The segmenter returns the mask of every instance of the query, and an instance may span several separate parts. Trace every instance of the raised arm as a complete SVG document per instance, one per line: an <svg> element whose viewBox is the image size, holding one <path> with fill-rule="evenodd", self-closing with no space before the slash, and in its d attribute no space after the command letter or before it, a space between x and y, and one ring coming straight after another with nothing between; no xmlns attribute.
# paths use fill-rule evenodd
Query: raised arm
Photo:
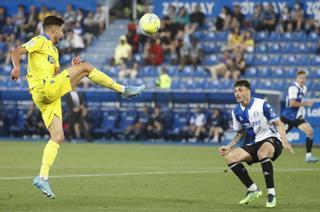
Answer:
<svg viewBox="0 0 320 212"><path fill-rule="evenodd" d="M20 46L13 50L11 54L11 55L13 66L13 68L11 72L11 78L14 82L15 81L19 78L20 72L20 56L27 53L27 51L24 46Z"/></svg>

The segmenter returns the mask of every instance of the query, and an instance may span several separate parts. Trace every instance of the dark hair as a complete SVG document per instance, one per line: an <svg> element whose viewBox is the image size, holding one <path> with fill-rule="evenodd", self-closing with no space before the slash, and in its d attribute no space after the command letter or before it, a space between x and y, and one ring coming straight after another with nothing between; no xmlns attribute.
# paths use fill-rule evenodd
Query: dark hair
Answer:
<svg viewBox="0 0 320 212"><path fill-rule="evenodd" d="M45 29L46 27L55 25L58 26L62 26L64 24L64 20L61 18L57 16L52 15L50 16L45 17L44 21L43 22L43 28Z"/></svg>
<svg viewBox="0 0 320 212"><path fill-rule="evenodd" d="M307 75L306 71L302 70L299 70L296 75L298 76L301 75Z"/></svg>
<svg viewBox="0 0 320 212"><path fill-rule="evenodd" d="M246 80L239 80L235 82L234 87L234 88L237 87L243 86L249 89L250 91L251 89L250 82Z"/></svg>

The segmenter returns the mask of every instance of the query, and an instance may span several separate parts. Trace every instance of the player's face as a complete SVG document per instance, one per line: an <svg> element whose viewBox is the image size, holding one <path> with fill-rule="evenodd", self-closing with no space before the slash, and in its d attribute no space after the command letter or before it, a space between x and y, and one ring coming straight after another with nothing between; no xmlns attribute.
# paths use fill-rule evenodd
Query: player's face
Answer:
<svg viewBox="0 0 320 212"><path fill-rule="evenodd" d="M249 101L250 97L250 89L246 88L248 87L242 86L238 86L234 88L234 94L237 102L240 103L244 103L248 101Z"/></svg>
<svg viewBox="0 0 320 212"><path fill-rule="evenodd" d="M303 85L302 86L306 84L307 76L305 74L301 74L297 76L297 81L299 85Z"/></svg>
<svg viewBox="0 0 320 212"><path fill-rule="evenodd" d="M57 44L64 36L63 30L63 26L54 26L53 30L54 38L54 44Z"/></svg>

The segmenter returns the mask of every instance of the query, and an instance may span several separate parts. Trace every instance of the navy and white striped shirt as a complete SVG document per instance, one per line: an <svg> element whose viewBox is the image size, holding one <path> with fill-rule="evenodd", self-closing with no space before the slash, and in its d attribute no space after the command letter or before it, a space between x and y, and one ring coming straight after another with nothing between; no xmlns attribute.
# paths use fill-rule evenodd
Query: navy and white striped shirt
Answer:
<svg viewBox="0 0 320 212"><path fill-rule="evenodd" d="M258 98L252 98L247 106L248 107L244 107L239 103L236 105L232 112L233 123L233 127L235 131L245 130L247 137L253 142L258 142L266 139L272 137L277 137L280 141L280 136L275 127L272 123L277 120L279 120L278 116L273 110L269 103L262 99Z"/></svg>
<svg viewBox="0 0 320 212"><path fill-rule="evenodd" d="M288 88L288 94L286 100L286 109L282 112L282 116L288 119L293 121L299 118L304 118L305 116L305 109L303 106L297 107L291 107L290 104L290 100L294 99L296 101L300 103L302 102L305 96L307 91L307 87L306 86L300 87L300 85L296 82Z"/></svg>

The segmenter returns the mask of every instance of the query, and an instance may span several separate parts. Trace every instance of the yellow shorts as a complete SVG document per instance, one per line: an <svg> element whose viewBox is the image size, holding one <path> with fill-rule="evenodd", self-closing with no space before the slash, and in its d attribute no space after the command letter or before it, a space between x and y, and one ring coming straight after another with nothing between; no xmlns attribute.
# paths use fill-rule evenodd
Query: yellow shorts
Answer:
<svg viewBox="0 0 320 212"><path fill-rule="evenodd" d="M62 114L61 97L72 90L70 78L67 70L63 70L60 74L51 78L44 80L42 85L37 86L33 87L30 91L33 100L36 105L42 113L42 117L47 128L49 128L55 114L58 118L62 119Z"/></svg>

